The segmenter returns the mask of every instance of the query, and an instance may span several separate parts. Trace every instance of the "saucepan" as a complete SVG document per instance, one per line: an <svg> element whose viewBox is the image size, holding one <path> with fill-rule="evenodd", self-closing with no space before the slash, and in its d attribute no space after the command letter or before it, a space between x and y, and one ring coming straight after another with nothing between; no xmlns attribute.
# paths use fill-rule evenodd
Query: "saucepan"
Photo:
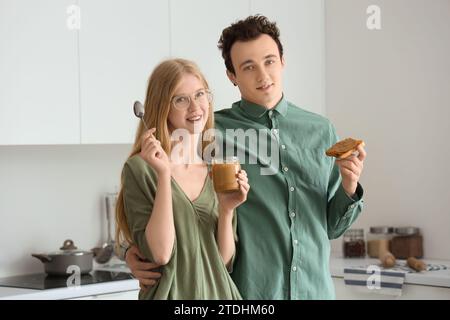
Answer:
<svg viewBox="0 0 450 320"><path fill-rule="evenodd" d="M77 265L81 274L89 273L93 268L93 252L80 250L75 246L73 241L69 239L66 239L59 251L39 254L32 254L32 256L40 260L44 263L46 273L50 275L67 275L73 272Z"/></svg>

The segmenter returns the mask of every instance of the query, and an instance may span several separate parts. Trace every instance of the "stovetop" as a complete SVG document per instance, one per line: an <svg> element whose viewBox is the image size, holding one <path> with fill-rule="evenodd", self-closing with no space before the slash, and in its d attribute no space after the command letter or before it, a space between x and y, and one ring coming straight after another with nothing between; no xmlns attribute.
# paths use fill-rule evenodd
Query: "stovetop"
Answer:
<svg viewBox="0 0 450 320"><path fill-rule="evenodd" d="M50 276L45 273L38 273L36 274L32 274L0 278L0 286L20 288L35 289L41 290L68 287L67 281L70 275L64 276ZM107 282L133 279L131 274L123 272L116 272L95 270L89 273L90 274L81 275L79 284L82 286L85 285L102 283Z"/></svg>

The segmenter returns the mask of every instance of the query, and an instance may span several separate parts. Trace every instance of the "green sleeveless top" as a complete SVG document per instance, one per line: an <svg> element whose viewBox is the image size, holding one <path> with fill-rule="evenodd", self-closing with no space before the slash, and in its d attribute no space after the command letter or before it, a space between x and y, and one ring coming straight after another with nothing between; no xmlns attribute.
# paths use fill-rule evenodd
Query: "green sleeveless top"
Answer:
<svg viewBox="0 0 450 320"><path fill-rule="evenodd" d="M156 284L145 292L141 290L139 294L139 299L241 299L241 295L232 280L221 257L216 240L218 217L218 203L211 179L207 176L203 188L197 199L191 202L172 177L172 189L173 211L176 237L171 258L168 264L161 268L162 276ZM145 229L152 212L157 186L157 174L139 155L135 155L126 162L122 172L123 194L125 213L133 240L141 252L149 261L153 261L152 254L148 246L145 235ZM236 220L233 216L234 237L236 241Z"/></svg>

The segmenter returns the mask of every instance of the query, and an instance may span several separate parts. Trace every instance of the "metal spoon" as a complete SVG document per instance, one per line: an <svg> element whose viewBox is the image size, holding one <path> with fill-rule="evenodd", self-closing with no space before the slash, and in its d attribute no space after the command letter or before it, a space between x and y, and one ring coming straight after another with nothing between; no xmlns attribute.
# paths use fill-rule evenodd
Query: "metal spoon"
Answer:
<svg viewBox="0 0 450 320"><path fill-rule="evenodd" d="M148 129L148 128L144 120L143 121L144 111L144 107L140 101L135 101L133 107L134 112L135 116L141 119L146 129L147 131Z"/></svg>

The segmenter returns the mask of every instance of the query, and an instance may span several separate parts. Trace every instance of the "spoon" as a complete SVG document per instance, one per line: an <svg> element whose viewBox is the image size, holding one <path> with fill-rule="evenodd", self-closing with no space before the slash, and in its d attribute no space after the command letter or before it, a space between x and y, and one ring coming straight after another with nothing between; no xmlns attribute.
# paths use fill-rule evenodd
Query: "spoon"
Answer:
<svg viewBox="0 0 450 320"><path fill-rule="evenodd" d="M144 120L143 121L144 112L144 108L141 102L139 101L135 101L133 108L135 116L141 119L147 131L149 130ZM158 152L157 151L156 155L159 159L160 157L160 153Z"/></svg>
<svg viewBox="0 0 450 320"><path fill-rule="evenodd" d="M146 129L147 131L148 129L148 128L144 120L143 121L144 111L144 107L140 101L135 101L133 107L134 112L135 116L141 119Z"/></svg>

